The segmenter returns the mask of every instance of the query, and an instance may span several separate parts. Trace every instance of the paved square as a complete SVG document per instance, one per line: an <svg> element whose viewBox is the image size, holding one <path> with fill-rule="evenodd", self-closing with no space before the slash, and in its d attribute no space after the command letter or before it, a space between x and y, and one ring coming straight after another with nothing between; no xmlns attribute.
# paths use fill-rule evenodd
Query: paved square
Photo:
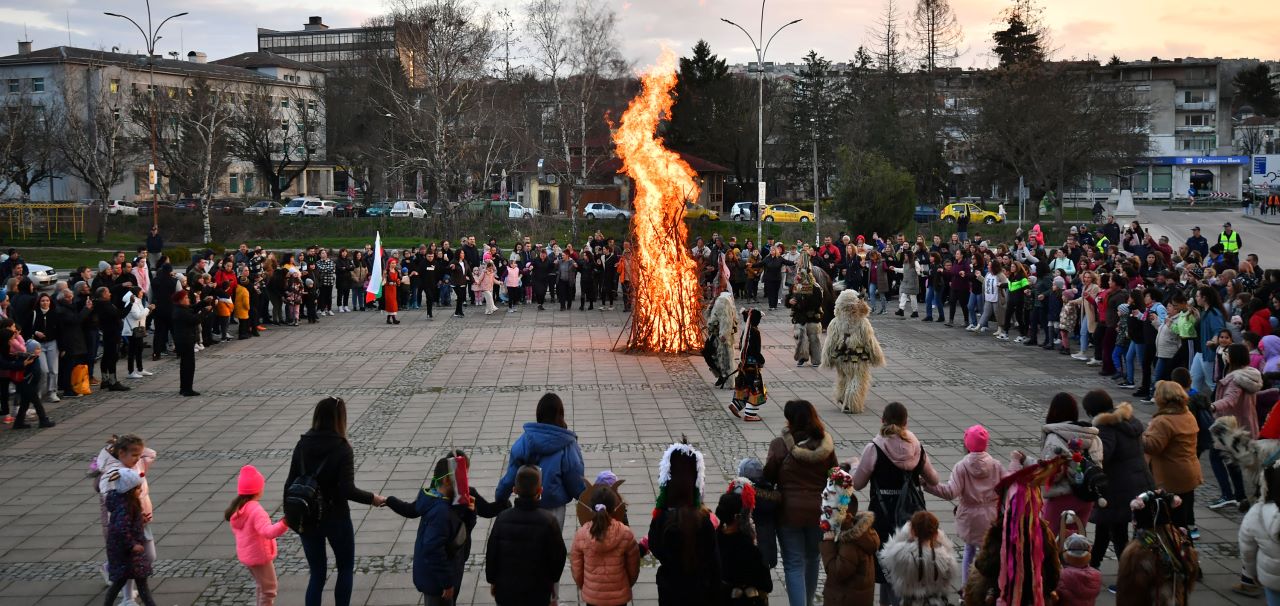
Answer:
<svg viewBox="0 0 1280 606"><path fill-rule="evenodd" d="M830 399L833 372L793 365L790 319L782 309L764 320L765 379L771 396L763 424L744 425L723 410L731 391L713 389L711 375L699 357L632 356L611 352L627 317L621 312L537 312L528 306L520 313L427 321L424 311L402 312L400 326L388 326L377 313L351 313L323 319L319 325L273 329L258 339L226 343L197 354L196 398L177 397L176 361L154 364L155 377L134 382L131 393L102 393L50 406L58 427L48 430L0 431L0 605L100 604L104 587L95 568L104 558L96 497L83 473L109 433L139 433L160 455L150 474L159 560L152 578L159 604L252 604L254 583L235 557L233 537L221 514L234 495L238 467L253 462L267 477L266 509L277 519L292 446L309 426L312 406L326 394L346 398L360 488L410 498L422 484L435 460L451 447L473 454L473 485L491 494L507 454L543 391L556 391L565 399L569 424L579 435L590 476L607 467L623 478L636 534L644 534L653 501L658 460L669 443L685 435L708 455L708 490L719 490L742 456L762 456L783 425L780 404L796 397L813 401L833 432L840 458L856 455L879 428L877 411L888 401L903 401L911 410L911 424L942 473L963 456L962 430L978 421L990 428L992 452L1003 458L1014 448L1038 450L1044 408L1054 391L1083 392L1106 383L1090 368L1061 356L931 324L884 315L873 318L889 363L877 372L867 414L842 416ZM353 504L357 556L354 604L420 604L410 579L416 521ZM1205 582L1194 594L1194 604L1246 603L1228 590L1239 569L1235 536L1241 515L1197 508ZM301 604L307 569L296 536L288 532L279 542L280 604ZM483 543L489 524L482 519L460 603L492 603L482 579ZM645 560L635 603L656 606L655 561ZM951 505L929 497L929 506L953 532ZM567 569L561 592L567 605L577 601ZM1103 567L1105 581L1114 583L1115 560ZM1205 486L1196 501L1208 503L1217 490ZM1114 602L1104 591L1099 604ZM786 602L779 589L772 602ZM1140 407L1145 421L1152 407Z"/></svg>

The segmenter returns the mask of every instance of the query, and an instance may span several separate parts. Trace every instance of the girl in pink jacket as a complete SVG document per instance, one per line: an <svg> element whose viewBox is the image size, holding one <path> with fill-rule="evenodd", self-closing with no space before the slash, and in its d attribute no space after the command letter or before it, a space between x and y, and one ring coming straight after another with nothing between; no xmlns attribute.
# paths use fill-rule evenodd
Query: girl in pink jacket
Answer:
<svg viewBox="0 0 1280 606"><path fill-rule="evenodd" d="M982 425L974 425L965 432L964 441L968 454L954 466L949 481L932 486L924 486L924 490L938 497L948 500L958 500L955 511L956 531L965 544L962 575L966 583L970 566L986 535L996 518L999 499L995 489L1004 472L1000 463L986 452L989 441L988 431Z"/></svg>
<svg viewBox="0 0 1280 606"><path fill-rule="evenodd" d="M278 584L273 562L277 554L276 539L288 530L284 520L272 523L269 516L259 501L265 485L264 477L253 465L244 465L241 470L238 481L237 496L225 513L225 519L229 521L236 540L237 557L249 570L257 585L257 606L273 606L277 593Z"/></svg>

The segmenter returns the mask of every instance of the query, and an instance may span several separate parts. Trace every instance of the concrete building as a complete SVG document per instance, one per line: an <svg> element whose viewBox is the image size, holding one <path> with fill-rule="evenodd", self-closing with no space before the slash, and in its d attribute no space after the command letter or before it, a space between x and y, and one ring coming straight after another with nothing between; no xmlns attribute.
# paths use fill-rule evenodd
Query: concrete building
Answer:
<svg viewBox="0 0 1280 606"><path fill-rule="evenodd" d="M85 115L104 104L116 111L130 108L129 95L146 95L152 85L151 70L153 64L155 94L177 95L189 90L194 80L205 79L213 89L237 96L266 89L283 128L297 128L299 111L318 109L324 76L322 69L266 53L249 53L209 63L204 53L191 51L186 61L155 57L149 62L145 56L64 46L33 50L28 42L23 42L17 54L0 57L0 103L26 102L47 111L63 103L84 108ZM323 124L309 136L312 163L284 193L288 195L304 194L323 195L332 193L332 164L324 164L325 150ZM235 159L213 187L213 197L259 198L270 191L250 161ZM88 185L72 175L63 174L39 184L32 192L31 200L79 200L97 197ZM122 183L112 189L111 198L129 201L151 198L148 175L149 154L142 154L127 172ZM182 194L169 186L162 177L159 186L164 197L175 198ZM137 136L146 137L146 127L129 123ZM0 199L17 197L15 191L0 192Z"/></svg>
<svg viewBox="0 0 1280 606"><path fill-rule="evenodd" d="M259 51L272 53L293 60L329 69L335 69L351 65L371 53L388 57L395 57L397 53L395 30L393 26L377 27L331 28L324 23L321 16L311 16L301 30L281 31L262 28L257 29Z"/></svg>

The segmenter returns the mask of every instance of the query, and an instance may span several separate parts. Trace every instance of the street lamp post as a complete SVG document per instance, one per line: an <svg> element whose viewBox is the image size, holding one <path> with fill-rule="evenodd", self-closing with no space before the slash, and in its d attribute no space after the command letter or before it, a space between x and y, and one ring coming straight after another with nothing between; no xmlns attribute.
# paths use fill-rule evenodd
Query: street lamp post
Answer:
<svg viewBox="0 0 1280 606"><path fill-rule="evenodd" d="M159 34L164 25L170 20L190 13L183 12L169 16L153 28L150 1L146 0L147 21L148 25L145 31L137 21L125 15L109 12L103 12L108 16L121 18L130 22L142 34L146 50L149 69L150 142L151 162L148 173L148 181L153 194L153 226L158 227L158 170L156 109L154 71L155 46L161 38Z"/></svg>
<svg viewBox="0 0 1280 606"><path fill-rule="evenodd" d="M763 36L764 30L764 11L767 0L761 0L761 9L758 36L752 36L743 26L722 17L722 21L738 28L748 37L757 56L758 92L758 148L757 177L758 197L756 214L757 228L757 247L763 242L762 224L765 199L763 125L763 102L764 60L769 46L778 33L789 26L799 23L803 19L795 19L779 27L766 41Z"/></svg>
<svg viewBox="0 0 1280 606"><path fill-rule="evenodd" d="M818 136L816 122L816 118L810 118L812 130L813 170L814 206L815 242L815 249L821 244L821 240L819 223L820 215L820 199L818 169Z"/></svg>

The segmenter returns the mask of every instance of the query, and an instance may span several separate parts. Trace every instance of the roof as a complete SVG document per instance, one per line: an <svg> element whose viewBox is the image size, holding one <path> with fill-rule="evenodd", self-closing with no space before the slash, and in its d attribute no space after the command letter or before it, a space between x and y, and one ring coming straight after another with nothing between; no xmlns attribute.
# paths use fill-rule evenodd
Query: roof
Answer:
<svg viewBox="0 0 1280 606"><path fill-rule="evenodd" d="M113 65L128 69L140 69L148 65L144 55L113 52L65 46L43 48L26 54L18 54L0 57L0 66L60 63L102 64ZM276 83L276 79L248 69L215 63L202 63L156 57L153 61L156 72L221 79L229 79L245 81L260 81Z"/></svg>
<svg viewBox="0 0 1280 606"><path fill-rule="evenodd" d="M212 64L230 66L247 69L252 69L260 67L280 67L299 70L312 71L322 73L328 71L315 65L301 62L273 53L265 51L252 51L243 53L211 62Z"/></svg>

